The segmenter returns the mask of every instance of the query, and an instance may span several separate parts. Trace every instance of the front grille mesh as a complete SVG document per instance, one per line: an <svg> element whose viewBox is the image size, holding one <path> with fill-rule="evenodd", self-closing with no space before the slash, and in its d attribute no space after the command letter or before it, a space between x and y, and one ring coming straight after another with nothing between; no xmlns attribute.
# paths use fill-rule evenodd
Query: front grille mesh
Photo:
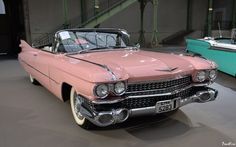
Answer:
<svg viewBox="0 0 236 147"><path fill-rule="evenodd" d="M186 77L178 79L166 81L158 82L143 83L135 84L129 84L127 90L126 96L131 96L148 95L159 94L173 92L173 91L181 89L190 85L191 83L191 76L186 76Z"/></svg>

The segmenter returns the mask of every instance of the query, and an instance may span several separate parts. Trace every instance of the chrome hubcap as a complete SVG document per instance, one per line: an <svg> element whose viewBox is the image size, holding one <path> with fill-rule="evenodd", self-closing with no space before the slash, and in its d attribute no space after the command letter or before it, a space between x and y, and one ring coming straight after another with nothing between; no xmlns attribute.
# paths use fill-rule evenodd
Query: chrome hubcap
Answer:
<svg viewBox="0 0 236 147"><path fill-rule="evenodd" d="M75 94L74 92L74 109L76 114L79 119L83 119L84 117L81 115L80 110L81 106L81 102L77 96L76 92Z"/></svg>

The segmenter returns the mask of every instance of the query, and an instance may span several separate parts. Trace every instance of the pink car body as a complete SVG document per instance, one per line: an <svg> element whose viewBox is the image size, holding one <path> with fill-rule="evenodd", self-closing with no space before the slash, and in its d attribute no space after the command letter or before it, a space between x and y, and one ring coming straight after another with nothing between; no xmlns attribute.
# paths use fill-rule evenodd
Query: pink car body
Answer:
<svg viewBox="0 0 236 147"><path fill-rule="evenodd" d="M43 49L33 48L24 41L22 39L20 46L23 49L19 55L19 61L29 75L30 75L50 91L63 101L69 100L68 86L74 88L77 93L90 104L101 106L104 105L112 105L108 108L94 111L90 110L85 113L80 113L87 119L94 124L100 126L106 126L124 121L130 116L138 114L149 114L148 107L154 113L161 113L176 109L186 104L194 102L206 102L214 100L217 95L217 91L207 86L215 80L214 73L217 67L215 63L205 59L193 56L161 53L141 50L134 48L119 48L112 50L105 50L86 53L76 54L53 52L51 51L52 47L47 47ZM170 96L181 92L189 88L200 88L200 90L187 97L182 98L178 96L178 100L175 105L179 105L174 108L168 109L162 111L156 110L157 108L164 109L170 105L162 105L158 99L154 106L140 107L142 106L132 107L120 107L114 105L121 102L128 99L132 105L132 100L136 99L133 103L139 103L139 98L141 103L149 103L144 101L150 98L157 98L163 96ZM95 94L96 86L102 84L114 84L118 82L124 82L127 90L121 95L116 95L110 91L105 98L101 98ZM180 81L175 85L170 82L176 80L184 78L188 76L190 79L189 83L181 87L182 81ZM157 84L162 82L164 85L166 81L166 86L158 88L149 84ZM149 83L148 88L142 85L144 90L140 92L140 87L136 87L141 83L142 84ZM99 120L104 114L111 116L109 120ZM128 91L130 85L136 86L130 89L138 89L139 90ZM205 76L204 80L200 81L201 76ZM118 118L119 115L126 115L122 118ZM173 88L171 89L166 92L164 91L168 88ZM158 107L157 104L163 106L163 108ZM202 70L206 75L201 75ZM168 97L165 101L169 101ZM181 88L177 88L179 85Z"/></svg>

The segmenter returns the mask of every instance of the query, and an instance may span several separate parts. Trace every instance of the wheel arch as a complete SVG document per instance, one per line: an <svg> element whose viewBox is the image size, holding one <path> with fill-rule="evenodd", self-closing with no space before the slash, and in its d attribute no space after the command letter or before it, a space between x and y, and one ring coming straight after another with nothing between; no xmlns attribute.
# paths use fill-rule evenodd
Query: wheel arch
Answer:
<svg viewBox="0 0 236 147"><path fill-rule="evenodd" d="M63 82L61 88L61 92L62 100L65 102L69 100L70 98L70 93L71 89L73 86L72 85L65 82Z"/></svg>

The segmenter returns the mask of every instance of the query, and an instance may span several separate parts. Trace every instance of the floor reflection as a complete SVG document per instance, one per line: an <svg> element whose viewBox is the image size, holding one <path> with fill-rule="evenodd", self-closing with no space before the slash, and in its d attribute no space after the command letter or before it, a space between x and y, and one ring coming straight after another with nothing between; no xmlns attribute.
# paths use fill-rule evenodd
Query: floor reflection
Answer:
<svg viewBox="0 0 236 147"><path fill-rule="evenodd" d="M162 118L157 117L155 118L150 117L148 118L146 117L145 121L133 127L126 129L127 132L138 138L142 140L159 140L171 138L182 135L183 134L190 130L192 126L191 120L188 117L183 111L179 110L176 113L170 116L168 115L162 116Z"/></svg>
<svg viewBox="0 0 236 147"><path fill-rule="evenodd" d="M176 113L165 115L153 116L137 117L129 120L125 123L111 127L103 129L92 131L90 133L91 136L97 135L102 138L103 137L116 140L122 140L122 142L138 142L138 146L143 146L146 144L151 144L155 146L180 146L184 147L195 146L211 146L218 147L222 146L222 142L234 142L234 140L225 134L213 128L207 124L201 122L192 122L189 116L182 110L178 110Z"/></svg>
<svg viewBox="0 0 236 147"><path fill-rule="evenodd" d="M235 91L236 91L236 81L235 77L232 76L219 71L218 74L218 76L216 82L217 83L223 86L231 89Z"/></svg>

